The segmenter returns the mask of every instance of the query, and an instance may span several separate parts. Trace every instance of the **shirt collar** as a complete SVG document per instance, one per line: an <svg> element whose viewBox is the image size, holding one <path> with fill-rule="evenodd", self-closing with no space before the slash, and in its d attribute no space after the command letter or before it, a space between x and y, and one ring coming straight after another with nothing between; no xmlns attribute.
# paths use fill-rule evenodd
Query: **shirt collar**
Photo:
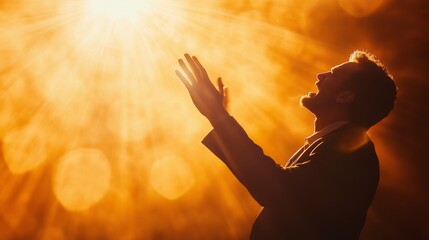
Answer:
<svg viewBox="0 0 429 240"><path fill-rule="evenodd" d="M321 130L317 132L306 138L305 139L305 143L306 145L310 145L317 140L325 136L335 130L349 123L349 121L339 121L325 127Z"/></svg>

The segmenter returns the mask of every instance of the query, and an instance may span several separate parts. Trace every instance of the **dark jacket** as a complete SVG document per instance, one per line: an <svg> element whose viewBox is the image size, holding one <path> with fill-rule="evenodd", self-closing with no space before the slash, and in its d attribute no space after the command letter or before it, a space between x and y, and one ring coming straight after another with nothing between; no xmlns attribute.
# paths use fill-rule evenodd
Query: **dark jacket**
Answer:
<svg viewBox="0 0 429 240"><path fill-rule="evenodd" d="M306 149L302 148L289 160L285 167L281 167L270 158L264 154L262 149L251 140L234 118L230 117L217 126L206 136L202 143L224 162L241 183L245 186L256 201L263 207L252 228L250 239L358 239L366 217L366 213L375 193L379 178L379 167L378 160L373 144L363 130L351 124L346 125L317 140Z"/></svg>

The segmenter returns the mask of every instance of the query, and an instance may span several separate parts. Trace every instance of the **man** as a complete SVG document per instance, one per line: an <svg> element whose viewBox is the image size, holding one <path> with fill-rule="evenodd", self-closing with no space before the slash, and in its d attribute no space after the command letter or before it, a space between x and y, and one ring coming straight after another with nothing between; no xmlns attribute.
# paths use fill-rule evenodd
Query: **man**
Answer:
<svg viewBox="0 0 429 240"><path fill-rule="evenodd" d="M379 163L373 144L366 134L366 130L381 120L392 110L396 97L396 85L384 66L370 54L362 51L355 51L350 57L349 61L334 67L330 71L318 74L316 85L319 92L310 94L301 98L301 105L311 111L315 116L315 133L306 139L306 144L292 156L284 167L279 166L270 158L263 153L262 149L251 140L240 125L227 112L224 107L225 92L222 81L218 79L218 90L211 82L205 70L196 58L185 54L189 67L179 58L179 63L185 75L176 70L177 74L187 88L196 107L210 122L214 128L202 142L223 161L259 204L263 207L252 228L250 239L358 239L366 217L366 212L374 196L379 180Z"/></svg>

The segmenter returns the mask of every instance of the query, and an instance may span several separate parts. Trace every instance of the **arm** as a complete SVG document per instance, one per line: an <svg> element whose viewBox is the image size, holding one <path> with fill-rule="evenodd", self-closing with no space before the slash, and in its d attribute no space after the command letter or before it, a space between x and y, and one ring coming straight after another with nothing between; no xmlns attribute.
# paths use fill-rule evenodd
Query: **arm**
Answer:
<svg viewBox="0 0 429 240"><path fill-rule="evenodd" d="M283 168L275 163L272 159L264 154L262 149L251 140L247 135L244 130L233 117L225 118L222 123L217 126L203 139L202 143L208 148L220 159L225 163L230 170L237 178L248 190L256 201L262 206L273 205L276 201L280 201L285 192L281 189L282 175L286 172Z"/></svg>
<svg viewBox="0 0 429 240"><path fill-rule="evenodd" d="M222 82L219 80L219 90L217 90L211 82L206 71L199 62L196 57L190 57L187 53L185 56L189 66L189 69L181 58L179 63L185 75L181 74L178 70L176 73L188 90L192 100L197 109L210 121L214 129L204 141L204 144L213 150L214 153L223 160L238 179L249 191L256 200L262 205L281 204L283 197L289 195L288 192L295 192L296 185L294 181L301 181L302 176L309 174L314 169L313 164L306 164L306 166L295 170L285 170L264 154L261 148L252 141L241 127L226 111L223 104L225 97Z"/></svg>
<svg viewBox="0 0 429 240"><path fill-rule="evenodd" d="M368 199L372 199L373 187L377 183L378 163L372 144L366 144L358 149L347 152L339 151L336 144L325 142L319 146L313 155L308 154L316 149L307 149L304 156L306 161L293 167L284 169L263 153L262 149L251 140L240 125L226 111L223 104L225 99L222 81L218 79L219 89L218 91L211 82L206 72L197 59L186 54L185 56L192 73L181 59L179 63L186 77L176 70L176 73L187 88L196 107L210 122L215 129L202 141L205 145L221 159L222 159L237 178L249 191L258 203L263 206L279 206L283 208L292 208L299 204L308 211L315 210L319 211L340 208L335 204L342 205L355 201L356 192L363 191L362 196L369 196ZM373 169L376 177L367 177L368 169ZM342 139L332 135L331 139Z"/></svg>
<svg viewBox="0 0 429 240"><path fill-rule="evenodd" d="M269 157L265 155L262 149L250 139L243 129L234 118L229 117L220 125L215 127L203 140L203 144L208 148L219 158L223 161L237 178L248 190L254 199L262 206L283 206L288 202L292 201L300 202L304 199L308 199L314 197L320 190L318 184L322 185L320 180L324 178L321 174L320 167L320 163L311 161L296 166L292 168L284 168L279 165Z"/></svg>

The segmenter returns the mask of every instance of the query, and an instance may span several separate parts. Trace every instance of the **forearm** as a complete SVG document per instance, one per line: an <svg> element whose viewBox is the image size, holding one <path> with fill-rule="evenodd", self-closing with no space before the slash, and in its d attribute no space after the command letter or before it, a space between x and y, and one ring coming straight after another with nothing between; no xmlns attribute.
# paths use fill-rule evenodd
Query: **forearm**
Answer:
<svg viewBox="0 0 429 240"><path fill-rule="evenodd" d="M262 205L271 204L276 199L280 199L282 175L286 172L270 158L264 154L262 149L249 138L243 128L229 115L218 119L212 124L214 127L213 131L203 140L203 144L207 146L211 151L223 161L237 178L249 191L256 200Z"/></svg>
<svg viewBox="0 0 429 240"><path fill-rule="evenodd" d="M184 74L176 70L176 73L187 89L195 106L200 112L204 116L208 119L214 128L211 136L213 142L212 146L216 155L220 157L228 166L235 175L248 189L258 202L264 205L264 197L276 195L280 188L280 180L283 170L270 158L264 155L261 148L253 143L238 123L226 112L225 108L227 95L220 77L218 80L218 90L210 80L206 71L196 57L184 54L189 66L187 66L183 60L179 58L179 64L183 70Z"/></svg>

